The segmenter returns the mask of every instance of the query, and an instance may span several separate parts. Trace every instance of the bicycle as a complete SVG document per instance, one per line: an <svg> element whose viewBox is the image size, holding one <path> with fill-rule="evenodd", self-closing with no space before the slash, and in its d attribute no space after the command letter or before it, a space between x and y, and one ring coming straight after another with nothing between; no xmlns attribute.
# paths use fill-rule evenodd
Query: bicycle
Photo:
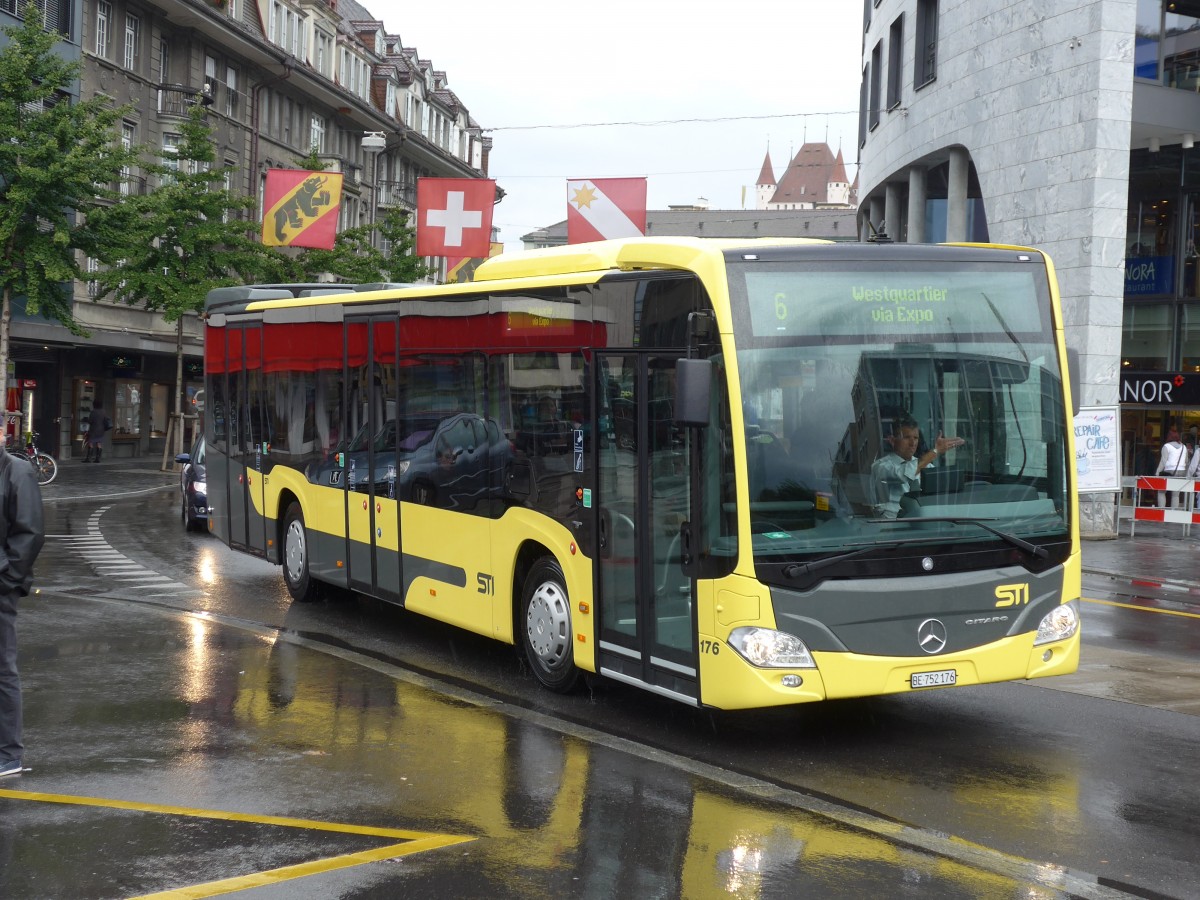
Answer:
<svg viewBox="0 0 1200 900"><path fill-rule="evenodd" d="M39 485L46 485L54 481L58 472L57 463L53 457L37 448L37 440L40 435L36 432L31 432L22 454L31 462L34 467Z"/></svg>

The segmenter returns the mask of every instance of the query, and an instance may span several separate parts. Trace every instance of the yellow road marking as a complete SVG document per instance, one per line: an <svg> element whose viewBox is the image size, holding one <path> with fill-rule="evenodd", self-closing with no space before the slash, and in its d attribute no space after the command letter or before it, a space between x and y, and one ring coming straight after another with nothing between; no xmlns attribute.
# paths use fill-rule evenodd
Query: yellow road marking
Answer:
<svg viewBox="0 0 1200 900"><path fill-rule="evenodd" d="M1088 598L1080 598L1085 602L1122 608L1145 612L1149 612L1179 616L1200 619L1200 614L1181 611L1157 608L1125 603Z"/></svg>
<svg viewBox="0 0 1200 900"><path fill-rule="evenodd" d="M440 848L475 840L471 837L265 815L259 815L100 798L9 790L0 790L0 798L128 810L158 814L202 818L385 838L402 841L378 848L339 855L270 870L142 896L131 900L194 900L281 882L292 879Z"/></svg>

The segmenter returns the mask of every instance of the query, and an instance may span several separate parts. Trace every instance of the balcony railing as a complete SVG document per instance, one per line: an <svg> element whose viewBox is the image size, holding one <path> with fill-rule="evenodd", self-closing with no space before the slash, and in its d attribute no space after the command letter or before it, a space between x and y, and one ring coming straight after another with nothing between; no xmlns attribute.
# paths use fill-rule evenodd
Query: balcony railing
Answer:
<svg viewBox="0 0 1200 900"><path fill-rule="evenodd" d="M402 206L410 208L416 208L416 188L415 183L404 181L382 181L377 186L379 206Z"/></svg>
<svg viewBox="0 0 1200 900"><path fill-rule="evenodd" d="M160 115L178 118L186 118L191 108L198 103L202 103L205 95L202 88L175 84L164 84L159 86L157 100L157 111Z"/></svg>

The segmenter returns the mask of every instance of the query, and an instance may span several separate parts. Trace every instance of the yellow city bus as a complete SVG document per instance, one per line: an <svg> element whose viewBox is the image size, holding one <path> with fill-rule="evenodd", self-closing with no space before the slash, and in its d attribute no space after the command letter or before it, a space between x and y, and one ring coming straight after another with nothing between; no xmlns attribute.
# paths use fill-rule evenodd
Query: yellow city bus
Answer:
<svg viewBox="0 0 1200 900"><path fill-rule="evenodd" d="M588 671L691 704L730 710L1069 674L1078 664L1080 562L1069 373L1053 265L1040 251L1017 247L641 237L500 256L482 263L472 283L449 285L258 285L213 290L206 302L206 431L210 530L232 546L279 564L294 600L309 601L326 585L361 592L520 647L545 687L566 692ZM877 470L902 422L918 428L920 469L900 496Z"/></svg>

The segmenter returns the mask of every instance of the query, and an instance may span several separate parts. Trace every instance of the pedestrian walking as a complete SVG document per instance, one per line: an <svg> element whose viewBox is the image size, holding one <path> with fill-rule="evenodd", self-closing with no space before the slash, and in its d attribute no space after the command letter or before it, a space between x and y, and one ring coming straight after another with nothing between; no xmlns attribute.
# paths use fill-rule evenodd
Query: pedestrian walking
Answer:
<svg viewBox="0 0 1200 900"><path fill-rule="evenodd" d="M17 645L16 618L18 598L28 595L32 581L34 563L44 542L42 498L33 466L29 461L6 451L7 436L0 429L0 777L19 774L23 767L23 720L21 687L17 666Z"/></svg>
<svg viewBox="0 0 1200 900"><path fill-rule="evenodd" d="M101 459L103 439L107 431L111 429L112 423L105 413L102 399L97 398L89 415L87 436L85 442L86 449L84 462L94 462L99 463Z"/></svg>
<svg viewBox="0 0 1200 900"><path fill-rule="evenodd" d="M1134 466L1134 474L1138 476L1154 476L1159 458L1158 450L1153 434L1153 430L1150 426L1146 426L1135 451ZM1135 505L1150 506L1153 502L1149 491L1141 490L1135 500Z"/></svg>
<svg viewBox="0 0 1200 900"><path fill-rule="evenodd" d="M1172 427L1168 433L1166 442L1162 446L1159 463L1154 475L1162 475L1168 477L1185 477L1189 462L1187 449L1180 439L1179 432ZM1172 505L1172 499L1175 506L1183 507L1183 492L1158 491L1158 499L1160 508L1167 508ZM1172 494L1179 495L1172 498Z"/></svg>

